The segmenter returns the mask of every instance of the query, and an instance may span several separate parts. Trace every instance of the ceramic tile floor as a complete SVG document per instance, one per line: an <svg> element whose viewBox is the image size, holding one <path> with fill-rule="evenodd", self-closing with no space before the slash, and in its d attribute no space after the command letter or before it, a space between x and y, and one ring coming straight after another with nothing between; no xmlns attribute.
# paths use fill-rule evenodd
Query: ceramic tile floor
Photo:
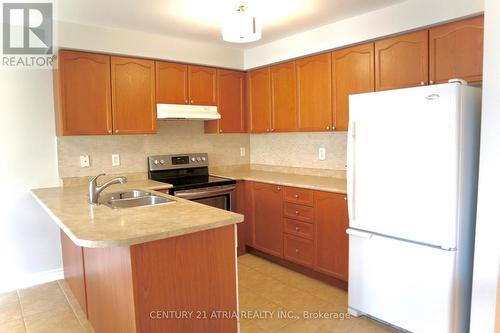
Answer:
<svg viewBox="0 0 500 333"><path fill-rule="evenodd" d="M339 333L380 333L399 332L370 319L354 317L339 319L342 315L346 316L347 302L347 293L343 290L328 285L255 256L247 254L239 257L238 261L240 297L240 311L252 311L249 313L257 313L256 311L267 311L275 313L274 318L262 319L241 319L241 333L260 333L264 332L283 333L324 333L334 332ZM339 317L330 319L303 319L304 311L311 313L323 312L330 313L337 313ZM302 318L280 319L276 317L279 311L293 311L292 317L298 316Z"/></svg>
<svg viewBox="0 0 500 333"><path fill-rule="evenodd" d="M380 333L399 332L368 319L364 318L328 319L314 319L294 318L303 315L304 311L315 312L336 313L340 316L344 315L347 307L347 292L335 288L252 255L246 254L238 259L240 310L249 315L267 314L268 318L241 319L241 333L306 333L310 332L319 333ZM26 289L0 295L0 333L71 333L75 332L90 333L94 332L73 295L64 281L57 281ZM286 314L291 318L277 318L279 313Z"/></svg>
<svg viewBox="0 0 500 333"><path fill-rule="evenodd" d="M57 281L41 285L0 295L0 333L72 333L76 332L89 333L94 332L81 309L64 281Z"/></svg>

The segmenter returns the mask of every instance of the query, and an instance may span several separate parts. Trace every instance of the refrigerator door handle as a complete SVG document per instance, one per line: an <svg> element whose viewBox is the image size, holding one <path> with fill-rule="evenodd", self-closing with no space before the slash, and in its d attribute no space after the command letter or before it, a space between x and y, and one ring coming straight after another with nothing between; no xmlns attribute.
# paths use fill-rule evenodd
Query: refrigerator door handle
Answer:
<svg viewBox="0 0 500 333"><path fill-rule="evenodd" d="M347 188L348 210L348 215L350 220L353 221L355 220L355 149L356 129L356 125L355 121L351 121L349 127L348 140L347 163Z"/></svg>
<svg viewBox="0 0 500 333"><path fill-rule="evenodd" d="M354 229L348 228L346 231L347 234L351 236L367 239L369 239L374 235L371 233L362 231Z"/></svg>

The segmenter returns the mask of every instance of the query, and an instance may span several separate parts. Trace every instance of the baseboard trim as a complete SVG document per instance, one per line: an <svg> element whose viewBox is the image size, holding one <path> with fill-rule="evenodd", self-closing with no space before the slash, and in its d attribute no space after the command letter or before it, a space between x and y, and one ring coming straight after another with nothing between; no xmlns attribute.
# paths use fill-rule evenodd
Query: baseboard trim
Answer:
<svg viewBox="0 0 500 333"><path fill-rule="evenodd" d="M18 283L16 283L15 289L22 289L37 285L59 280L64 278L64 273L62 268L38 272L24 275L20 277Z"/></svg>

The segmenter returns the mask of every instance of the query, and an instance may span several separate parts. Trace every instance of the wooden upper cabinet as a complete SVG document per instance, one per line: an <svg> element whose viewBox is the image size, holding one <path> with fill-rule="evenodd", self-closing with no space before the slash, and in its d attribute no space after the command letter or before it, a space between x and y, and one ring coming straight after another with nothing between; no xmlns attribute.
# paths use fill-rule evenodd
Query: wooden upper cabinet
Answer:
<svg viewBox="0 0 500 333"><path fill-rule="evenodd" d="M156 133L156 126L157 122L156 115L155 88L155 66L154 61L133 58L117 57L112 56L111 59L111 79L113 106L113 121L115 134L145 134Z"/></svg>
<svg viewBox="0 0 500 333"><path fill-rule="evenodd" d="M271 91L270 70L269 66L264 68L255 70L248 72L247 76L249 123L249 131L253 133L269 132L271 128Z"/></svg>
<svg viewBox="0 0 500 333"><path fill-rule="evenodd" d="M230 70L219 70L218 68L217 73L218 99L218 111L221 115L221 120L207 121L205 123L205 133L246 133L246 103L245 98L246 94L245 79L245 73L243 72Z"/></svg>
<svg viewBox="0 0 500 333"><path fill-rule="evenodd" d="M374 44L370 43L336 51L332 53L333 103L334 127L336 131L347 131L348 127L349 113L349 95L360 93L373 92L375 88L374 83Z"/></svg>
<svg viewBox="0 0 500 333"><path fill-rule="evenodd" d="M345 231L348 227L348 219L346 195L342 194L314 191L315 221L316 228L315 239L314 269L344 281L348 281L348 236Z"/></svg>
<svg viewBox="0 0 500 333"><path fill-rule="evenodd" d="M271 131L285 132L286 131L296 131L298 122L297 118L296 101L296 65L294 60L283 64L275 65L270 67L271 83L272 121Z"/></svg>
<svg viewBox="0 0 500 333"><path fill-rule="evenodd" d="M428 30L415 32L385 39L375 42L375 86L377 91L417 86L428 84L429 79L428 70Z"/></svg>
<svg viewBox="0 0 500 333"><path fill-rule="evenodd" d="M155 61L156 77L156 99L157 103L166 104L189 104L188 87L188 65L176 63L160 61Z"/></svg>
<svg viewBox="0 0 500 333"><path fill-rule="evenodd" d="M112 133L111 97L110 76L110 56L90 53L61 50L58 56L58 67L54 82L56 86L56 113L58 135L103 135Z"/></svg>
<svg viewBox="0 0 500 333"><path fill-rule="evenodd" d="M283 257L283 225L282 216L283 194L283 188L276 185L252 182L252 205L253 247L274 256Z"/></svg>
<svg viewBox="0 0 500 333"><path fill-rule="evenodd" d="M188 85L189 89L189 100L190 104L199 105L217 105L217 71L215 68L200 66L196 66L188 65L189 81Z"/></svg>
<svg viewBox="0 0 500 333"><path fill-rule="evenodd" d="M298 129L301 131L320 131L331 130L332 124L332 96L331 57L330 53L326 53L300 59L296 61L297 79L297 98L298 120Z"/></svg>
<svg viewBox="0 0 500 333"><path fill-rule="evenodd" d="M430 63L430 77L431 83L441 83L446 82L450 79L457 78L463 79L469 82L477 82L482 81L483 61L483 40L484 20L484 16L477 17L432 28L429 33Z"/></svg>

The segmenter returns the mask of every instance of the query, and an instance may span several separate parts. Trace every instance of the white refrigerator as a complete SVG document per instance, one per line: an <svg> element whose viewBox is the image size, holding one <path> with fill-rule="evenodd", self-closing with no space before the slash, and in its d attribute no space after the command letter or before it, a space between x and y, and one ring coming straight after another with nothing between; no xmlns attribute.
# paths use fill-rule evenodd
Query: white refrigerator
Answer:
<svg viewBox="0 0 500 333"><path fill-rule="evenodd" d="M475 221L479 146L481 89L455 82L443 84L355 95L350 96L350 115L348 135L347 174L349 221L349 276L348 299L349 312L354 316L367 315L411 332L434 333L468 333L472 276L472 264Z"/></svg>

